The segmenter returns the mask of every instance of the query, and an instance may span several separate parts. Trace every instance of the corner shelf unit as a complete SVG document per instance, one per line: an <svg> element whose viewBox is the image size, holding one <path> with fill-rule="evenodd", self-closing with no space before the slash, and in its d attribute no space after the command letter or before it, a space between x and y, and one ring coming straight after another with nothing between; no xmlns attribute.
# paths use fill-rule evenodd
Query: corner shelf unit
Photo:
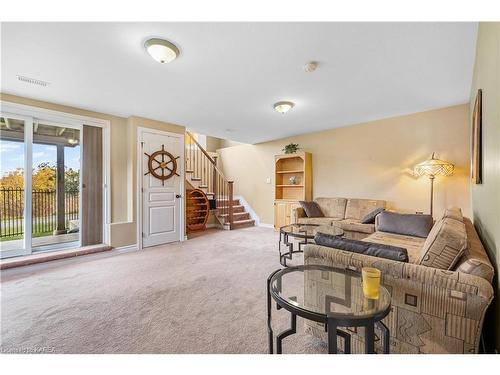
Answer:
<svg viewBox="0 0 500 375"><path fill-rule="evenodd" d="M299 206L299 201L304 200L312 200L312 155L307 152L300 152L292 154L275 155L275 193L274 210L275 214L274 223L275 229L279 229L282 226L290 224L293 222L292 213L293 209Z"/></svg>

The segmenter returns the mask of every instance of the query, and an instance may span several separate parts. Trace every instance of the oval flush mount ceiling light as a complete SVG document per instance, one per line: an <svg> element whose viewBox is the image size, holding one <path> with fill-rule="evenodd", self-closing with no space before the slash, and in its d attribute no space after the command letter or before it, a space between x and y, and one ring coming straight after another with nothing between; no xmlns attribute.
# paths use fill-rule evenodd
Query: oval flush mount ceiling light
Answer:
<svg viewBox="0 0 500 375"><path fill-rule="evenodd" d="M278 112L283 114L287 112L292 108L293 108L295 104L293 102L289 101L280 101L274 104L274 109Z"/></svg>
<svg viewBox="0 0 500 375"><path fill-rule="evenodd" d="M174 60L179 54L179 49L172 43L166 40L158 38L151 38L146 41L144 45L147 51L151 57L160 63L168 63Z"/></svg>

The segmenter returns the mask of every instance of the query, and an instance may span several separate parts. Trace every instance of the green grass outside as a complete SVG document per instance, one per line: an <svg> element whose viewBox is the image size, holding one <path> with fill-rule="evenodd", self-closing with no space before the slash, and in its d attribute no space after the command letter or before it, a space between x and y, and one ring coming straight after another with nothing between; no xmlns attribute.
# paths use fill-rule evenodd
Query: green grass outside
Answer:
<svg viewBox="0 0 500 375"><path fill-rule="evenodd" d="M53 230L47 231L43 231L43 226L41 225L36 225L33 227L33 231L32 238L51 236L53 235ZM22 234L18 235L11 235L13 236L0 237L0 242L10 241L23 239L25 235ZM22 227L17 227L12 230L14 231L21 230L22 230Z"/></svg>
<svg viewBox="0 0 500 375"><path fill-rule="evenodd" d="M10 241L15 240L19 240L24 238L24 235L17 235L15 236L1 237L0 240L0 242ZM51 236L53 235L53 231L48 231L50 232L33 233L32 236L32 238L42 237L47 236Z"/></svg>

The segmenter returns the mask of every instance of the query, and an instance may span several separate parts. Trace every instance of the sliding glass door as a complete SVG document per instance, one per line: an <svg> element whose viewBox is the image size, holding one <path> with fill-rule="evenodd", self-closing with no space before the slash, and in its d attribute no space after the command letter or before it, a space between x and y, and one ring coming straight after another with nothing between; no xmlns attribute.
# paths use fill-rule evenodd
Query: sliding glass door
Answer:
<svg viewBox="0 0 500 375"><path fill-rule="evenodd" d="M33 252L79 246L79 208L80 186L80 130L65 126L49 124L42 121L34 122L33 129L32 164L32 196L31 200L32 214L32 246Z"/></svg>
<svg viewBox="0 0 500 375"><path fill-rule="evenodd" d="M25 173L27 162L25 155L27 150L25 141L27 137L26 120L9 116L1 116L0 121L0 216L0 246L3 254L13 256L26 254L30 252L29 248L26 243L28 239L25 237L26 229L25 217L26 211L25 199L26 173Z"/></svg>
<svg viewBox="0 0 500 375"><path fill-rule="evenodd" d="M0 188L0 236L1 256L6 257L29 254L35 252L78 247L80 243L81 169L81 126L58 124L34 118L25 118L6 115L0 118L0 143L1 155Z"/></svg>

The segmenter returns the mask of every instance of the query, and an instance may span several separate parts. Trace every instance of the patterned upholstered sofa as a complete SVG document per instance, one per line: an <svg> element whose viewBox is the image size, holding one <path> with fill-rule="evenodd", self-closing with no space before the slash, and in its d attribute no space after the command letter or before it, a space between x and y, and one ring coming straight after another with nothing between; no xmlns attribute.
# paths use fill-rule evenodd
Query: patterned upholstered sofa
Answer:
<svg viewBox="0 0 500 375"><path fill-rule="evenodd" d="M316 264L359 270L366 266L378 268L382 271L382 282L392 295L392 311L383 321L391 331L390 344L391 353L477 353L485 313L493 298L492 280L494 275L494 270L483 247L471 221L463 216L458 208L444 211L443 216L436 221L428 237L425 239L376 231L362 241L384 243L407 248L411 262L406 263L369 256L311 244L305 247L304 264ZM357 330L348 330L352 338L352 352L363 353L364 333L362 329ZM311 290L312 283L317 295L305 295L306 299L318 299L323 294L319 289L324 280L306 280L307 286L306 290ZM306 322L307 328L313 335L325 339L324 327L312 322ZM459 248L464 249L453 261L449 269L442 269L444 257L453 256ZM381 341L376 341L376 350L381 351ZM338 346L342 348L343 340L338 340ZM380 335L376 332L376 340Z"/></svg>
<svg viewBox="0 0 500 375"><path fill-rule="evenodd" d="M377 208L385 208L386 204L384 200L334 198L317 198L313 201L317 202L325 217L313 218L307 217L304 210L300 207L293 210L292 217L292 222L303 224L308 223L324 225L335 225L341 227L344 231L344 237L354 239L362 239L375 232L375 224L361 224L363 217Z"/></svg>

